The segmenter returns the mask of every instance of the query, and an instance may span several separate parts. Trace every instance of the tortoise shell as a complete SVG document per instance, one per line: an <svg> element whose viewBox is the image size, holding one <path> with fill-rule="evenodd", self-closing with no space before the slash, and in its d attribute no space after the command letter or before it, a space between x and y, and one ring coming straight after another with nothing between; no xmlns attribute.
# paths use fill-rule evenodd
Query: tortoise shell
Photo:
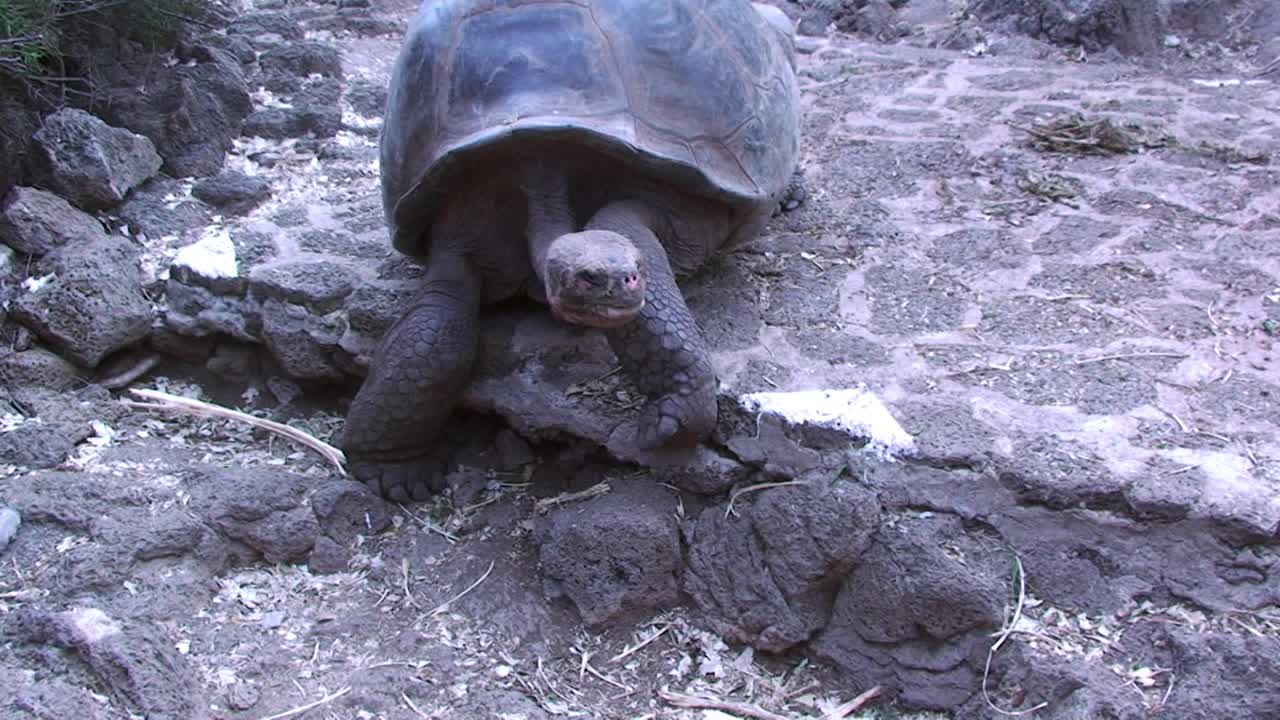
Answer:
<svg viewBox="0 0 1280 720"><path fill-rule="evenodd" d="M393 70L380 149L383 202L396 250L411 255L425 256L423 238L448 190L449 176L475 150L534 139L561 139L608 154L681 190L723 200L746 213L777 200L789 182L799 153L799 102L790 41L746 0L425 0L411 25Z"/></svg>

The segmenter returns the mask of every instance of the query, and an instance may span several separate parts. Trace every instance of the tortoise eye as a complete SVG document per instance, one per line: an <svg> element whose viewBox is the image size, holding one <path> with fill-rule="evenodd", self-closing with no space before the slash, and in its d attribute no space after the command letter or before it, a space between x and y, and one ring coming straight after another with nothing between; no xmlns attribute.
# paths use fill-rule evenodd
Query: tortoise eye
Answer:
<svg viewBox="0 0 1280 720"><path fill-rule="evenodd" d="M586 270L575 272L574 279L575 287L580 290L588 290L603 284L604 278L598 273Z"/></svg>

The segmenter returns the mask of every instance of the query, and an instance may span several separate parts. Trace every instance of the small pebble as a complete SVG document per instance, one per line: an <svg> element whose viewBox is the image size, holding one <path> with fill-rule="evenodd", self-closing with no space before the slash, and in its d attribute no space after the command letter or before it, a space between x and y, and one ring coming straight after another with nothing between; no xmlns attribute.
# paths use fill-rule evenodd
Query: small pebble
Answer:
<svg viewBox="0 0 1280 720"><path fill-rule="evenodd" d="M6 549L16 534L21 523L21 519L19 513L14 509L5 507L0 509L0 551Z"/></svg>
<svg viewBox="0 0 1280 720"><path fill-rule="evenodd" d="M240 711L248 710L257 704L260 698L260 692L255 686L242 682L232 686L227 697L227 703L232 709Z"/></svg>

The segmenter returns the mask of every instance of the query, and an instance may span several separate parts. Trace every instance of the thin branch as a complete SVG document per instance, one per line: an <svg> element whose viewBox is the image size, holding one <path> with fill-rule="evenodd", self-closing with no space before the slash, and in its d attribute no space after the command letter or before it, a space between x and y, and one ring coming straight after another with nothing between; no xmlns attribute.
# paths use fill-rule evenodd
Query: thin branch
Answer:
<svg viewBox="0 0 1280 720"><path fill-rule="evenodd" d="M996 652L1012 634L1022 614L1025 602L1025 577L1023 567L1019 557L1014 555L1018 581L1018 595L1016 607L1012 615L1007 619L998 639L989 650L982 678L981 688L985 702L993 710L1003 715L1016 716L1030 714L1048 706L1048 702L1043 702L1030 708L1014 711L1005 710L996 706L989 696L987 686L991 663Z"/></svg>
<svg viewBox="0 0 1280 720"><path fill-rule="evenodd" d="M105 388L113 390L123 388L152 370L160 364L161 358L155 354L149 354L122 371L111 376L98 380L97 384Z"/></svg>
<svg viewBox="0 0 1280 720"><path fill-rule="evenodd" d="M747 493L766 489L799 485L807 485L808 481L796 480L788 480L790 481L769 482L752 485L734 491L731 495L726 506L725 517L727 518L734 513L733 505L738 497Z"/></svg>
<svg viewBox="0 0 1280 720"><path fill-rule="evenodd" d="M1186 359L1189 355L1178 353L1154 352L1147 353L1132 353L1107 355L1077 360L1072 364L1081 365L1112 360L1131 359L1162 358L1173 359Z"/></svg>
<svg viewBox="0 0 1280 720"><path fill-rule="evenodd" d="M428 718L432 717L425 713L410 700L406 693L401 692L401 699L419 718Z"/></svg>
<svg viewBox="0 0 1280 720"><path fill-rule="evenodd" d="M344 466L345 456L341 450L303 431L288 425L209 403L154 390L142 389L131 389L130 394L156 401L152 403L123 400L123 404L141 409L189 413L193 415L235 420L281 435L315 451L334 466L341 475L347 476Z"/></svg>
<svg viewBox="0 0 1280 720"><path fill-rule="evenodd" d="M880 696L883 690L881 686L877 685L860 694L853 699L833 709L823 716L823 720L842 720L857 711L861 709L872 700Z"/></svg>
<svg viewBox="0 0 1280 720"><path fill-rule="evenodd" d="M763 720L791 720L785 716L776 714L752 704L690 695L661 690L659 694L664 701L676 707L703 709L712 709Z"/></svg>
<svg viewBox="0 0 1280 720"><path fill-rule="evenodd" d="M609 493L611 488L608 482L602 482L580 491L559 494L553 497L541 499L535 502L535 508L537 512L545 512L550 508L571 502L586 500Z"/></svg>
<svg viewBox="0 0 1280 720"><path fill-rule="evenodd" d="M478 579L467 588L449 600L441 604L421 617L431 617L443 611L479 586L490 574L495 566L495 561L491 561L488 568L479 579Z"/></svg>
<svg viewBox="0 0 1280 720"><path fill-rule="evenodd" d="M302 714L310 710L328 703L346 694L352 689L349 685L339 690L311 703L294 708L283 712L268 716L264 716L259 720L280 720Z"/></svg>
<svg viewBox="0 0 1280 720"><path fill-rule="evenodd" d="M626 648L621 652L610 659L610 663L616 663L628 657L651 643L671 629L672 625L668 624L645 639L633 646Z"/></svg>

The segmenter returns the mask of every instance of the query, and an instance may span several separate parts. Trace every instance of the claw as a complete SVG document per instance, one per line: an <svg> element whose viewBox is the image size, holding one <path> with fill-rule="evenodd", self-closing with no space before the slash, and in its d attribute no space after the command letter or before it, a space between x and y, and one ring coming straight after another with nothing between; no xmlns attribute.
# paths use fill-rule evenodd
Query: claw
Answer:
<svg viewBox="0 0 1280 720"><path fill-rule="evenodd" d="M425 455L407 460L383 461L356 458L348 462L348 468L353 476L380 496L390 501L402 503L427 500L443 485L435 470L432 458Z"/></svg>
<svg viewBox="0 0 1280 720"><path fill-rule="evenodd" d="M636 439L637 446L643 450L654 450L667 445L692 446L702 441L711 431L715 422L715 407L714 394L707 403L695 395L672 394L651 401L644 410L639 420Z"/></svg>

